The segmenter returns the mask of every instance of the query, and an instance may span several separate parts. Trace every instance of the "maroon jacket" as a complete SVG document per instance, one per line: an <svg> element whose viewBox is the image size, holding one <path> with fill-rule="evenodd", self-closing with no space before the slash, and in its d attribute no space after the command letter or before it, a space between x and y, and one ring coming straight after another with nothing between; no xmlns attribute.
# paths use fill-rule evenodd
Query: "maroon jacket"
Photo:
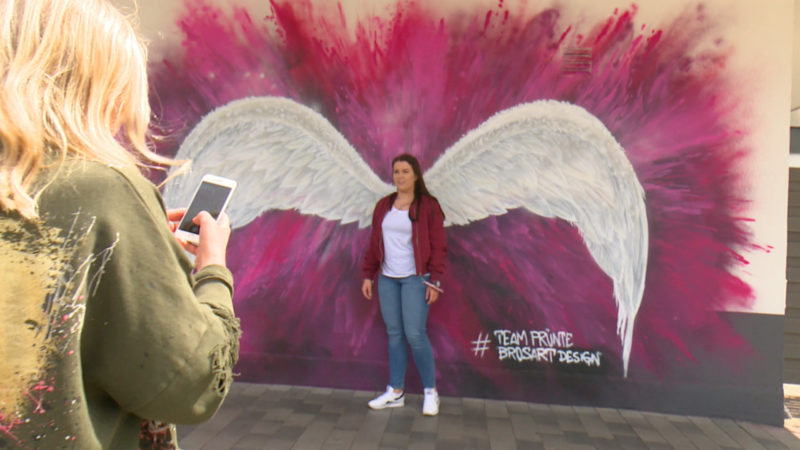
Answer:
<svg viewBox="0 0 800 450"><path fill-rule="evenodd" d="M412 241L417 275L430 273L432 282L440 281L445 270L446 250L446 237L444 229L444 215L438 202L430 196L424 195L420 198L419 212L417 220L412 220ZM385 216L390 210L397 194L394 193L379 200L374 209L369 244L362 262L362 271L365 279L373 279L380 269L385 254L382 236L382 222ZM415 216L417 205L412 203L410 214Z"/></svg>

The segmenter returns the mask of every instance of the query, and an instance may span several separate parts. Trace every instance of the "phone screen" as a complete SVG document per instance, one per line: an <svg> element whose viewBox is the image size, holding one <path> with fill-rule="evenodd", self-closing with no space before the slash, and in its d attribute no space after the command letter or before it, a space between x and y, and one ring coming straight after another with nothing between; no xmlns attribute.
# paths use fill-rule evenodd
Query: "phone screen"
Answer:
<svg viewBox="0 0 800 450"><path fill-rule="evenodd" d="M192 220L198 213L204 210L211 214L214 219L217 219L231 189L230 187L220 185L206 182L202 182L181 223L179 229L190 233L199 234L199 226L195 225Z"/></svg>

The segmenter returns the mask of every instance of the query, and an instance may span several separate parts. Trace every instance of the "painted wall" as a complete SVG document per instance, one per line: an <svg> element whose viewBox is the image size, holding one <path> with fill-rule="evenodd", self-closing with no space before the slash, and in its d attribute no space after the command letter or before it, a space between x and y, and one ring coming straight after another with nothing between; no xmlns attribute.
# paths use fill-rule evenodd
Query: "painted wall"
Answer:
<svg viewBox="0 0 800 450"><path fill-rule="evenodd" d="M380 390L387 383L386 340L377 305L361 299L358 265L369 233L362 222L390 179L390 157L405 150L417 155L449 219L446 293L430 312L429 328L437 359L437 383L443 394L730 416L771 423L782 422L781 367L782 316L785 304L786 208L788 135L793 5L791 1L626 2L573 0L555 3L506 1L394 2L140 0L142 28L152 41L152 100L164 138L159 145L163 153L196 158L194 176L205 170L238 177L242 183L231 210L236 226L228 255L237 281L235 302L244 330L239 371L243 380ZM168 186L166 200L180 206L195 178ZM411 390L420 386L413 367L407 380Z"/></svg>

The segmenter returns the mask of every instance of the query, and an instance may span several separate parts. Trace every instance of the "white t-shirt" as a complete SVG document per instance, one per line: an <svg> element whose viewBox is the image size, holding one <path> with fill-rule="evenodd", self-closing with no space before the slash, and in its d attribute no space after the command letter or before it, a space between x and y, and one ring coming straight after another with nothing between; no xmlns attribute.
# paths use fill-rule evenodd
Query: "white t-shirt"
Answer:
<svg viewBox="0 0 800 450"><path fill-rule="evenodd" d="M392 206L391 210L385 216L382 223L382 231L385 254L385 256L382 266L382 274L388 277L397 278L403 278L416 274L416 269L412 239L412 224L410 219L408 210L399 210Z"/></svg>

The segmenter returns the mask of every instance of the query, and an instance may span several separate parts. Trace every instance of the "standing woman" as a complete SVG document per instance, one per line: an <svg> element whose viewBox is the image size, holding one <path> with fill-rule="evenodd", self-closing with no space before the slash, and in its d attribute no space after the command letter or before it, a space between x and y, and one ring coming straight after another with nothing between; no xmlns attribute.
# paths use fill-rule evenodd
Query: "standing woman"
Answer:
<svg viewBox="0 0 800 450"><path fill-rule="evenodd" d="M392 160L393 181L398 191L378 201L374 210L369 245L362 264L363 276L362 293L368 300L372 298L374 277L378 274L378 290L381 312L388 334L390 377L386 392L368 403L371 409L404 406L404 382L410 346L424 389L423 415L433 416L438 414L439 400L435 385L435 368L433 352L427 333L426 326L429 307L437 300L442 291L440 282L445 269L446 239L444 228L444 214L438 202L428 191L425 185L418 160L410 154L401 154Z"/></svg>

